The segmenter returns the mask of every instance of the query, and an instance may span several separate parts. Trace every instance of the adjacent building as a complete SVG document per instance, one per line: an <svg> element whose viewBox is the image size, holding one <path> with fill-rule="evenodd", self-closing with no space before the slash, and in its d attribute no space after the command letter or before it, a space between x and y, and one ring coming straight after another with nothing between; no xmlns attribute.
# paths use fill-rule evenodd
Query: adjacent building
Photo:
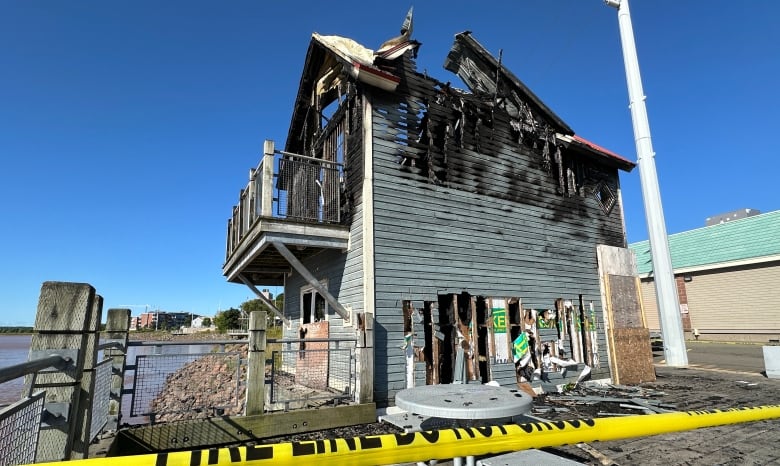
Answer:
<svg viewBox="0 0 780 466"><path fill-rule="evenodd" d="M669 246L678 292L684 329L689 338L704 338L716 340L766 342L780 337L780 313L774 307L780 299L780 210L751 216L752 209L745 209L717 217L717 222L707 221L708 226L680 233L669 235ZM646 318L650 329L660 330L649 241L629 245L636 253Z"/></svg>

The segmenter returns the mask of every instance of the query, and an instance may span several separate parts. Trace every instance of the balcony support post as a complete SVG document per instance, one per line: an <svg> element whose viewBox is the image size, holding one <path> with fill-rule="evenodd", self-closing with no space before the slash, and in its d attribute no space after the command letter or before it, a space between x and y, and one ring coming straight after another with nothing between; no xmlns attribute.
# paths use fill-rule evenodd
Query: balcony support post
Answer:
<svg viewBox="0 0 780 466"><path fill-rule="evenodd" d="M283 321L285 325L289 325L291 323L276 306L272 301L265 297L259 289L242 273L237 276L244 284L252 290L255 294L271 311L275 316L279 318Z"/></svg>
<svg viewBox="0 0 780 466"><path fill-rule="evenodd" d="M282 242L272 242L273 245L279 252L305 280L321 295L322 295L332 308L346 321L350 322L350 314L338 301L306 268Z"/></svg>
<svg viewBox="0 0 780 466"><path fill-rule="evenodd" d="M274 140L265 140L264 145L264 152L262 166L262 172L260 175L262 178L262 184L260 196L260 215L263 217L273 217L273 185L274 163Z"/></svg>

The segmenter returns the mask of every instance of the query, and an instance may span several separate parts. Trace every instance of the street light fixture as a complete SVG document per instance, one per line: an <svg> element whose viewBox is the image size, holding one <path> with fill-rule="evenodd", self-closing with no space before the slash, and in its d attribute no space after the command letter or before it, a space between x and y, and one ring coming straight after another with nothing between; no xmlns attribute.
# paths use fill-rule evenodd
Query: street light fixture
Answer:
<svg viewBox="0 0 780 466"><path fill-rule="evenodd" d="M621 39L635 140L640 178L653 265L654 280L667 365L679 367L688 365L680 308L671 261L656 169L645 102L646 98L643 91L628 0L603 0L606 5L617 9Z"/></svg>

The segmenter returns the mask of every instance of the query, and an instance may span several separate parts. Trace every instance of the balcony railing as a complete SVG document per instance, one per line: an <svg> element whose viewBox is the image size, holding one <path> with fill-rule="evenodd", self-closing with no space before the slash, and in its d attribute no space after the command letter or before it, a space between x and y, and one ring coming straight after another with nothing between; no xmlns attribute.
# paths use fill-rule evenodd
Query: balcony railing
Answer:
<svg viewBox="0 0 780 466"><path fill-rule="evenodd" d="M266 141L264 155L257 167L250 170L248 184L240 192L238 204L232 207L232 217L228 220L227 233L226 260L233 252L259 219L277 219L308 223L331 224L341 224L343 219L343 164L301 155L273 150L273 141Z"/></svg>

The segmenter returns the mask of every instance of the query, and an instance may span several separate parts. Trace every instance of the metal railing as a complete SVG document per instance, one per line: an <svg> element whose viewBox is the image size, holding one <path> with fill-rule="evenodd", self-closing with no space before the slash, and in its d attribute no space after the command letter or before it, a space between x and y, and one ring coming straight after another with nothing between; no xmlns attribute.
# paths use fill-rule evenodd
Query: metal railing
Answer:
<svg viewBox="0 0 780 466"><path fill-rule="evenodd" d="M227 226L226 259L228 259L244 237L249 233L257 220L261 218L271 218L310 223L341 224L345 216L343 212L345 204L342 192L344 188L344 171L343 164L312 157L280 151L274 151L272 142L257 167L250 170L248 184L239 192L239 201L232 209L231 217L228 221Z"/></svg>
<svg viewBox="0 0 780 466"><path fill-rule="evenodd" d="M36 375L38 372L51 367L60 370L67 368L73 361L71 357L58 354L51 354L51 355L39 357L31 360L4 368L0 368L0 383L4 383L20 377L28 375Z"/></svg>
<svg viewBox="0 0 780 466"><path fill-rule="evenodd" d="M282 152L283 157L278 162L279 169L277 175L276 192L277 208L275 213L277 217L301 221L338 224L341 220L341 190L343 175L343 166L338 163Z"/></svg>
<svg viewBox="0 0 780 466"><path fill-rule="evenodd" d="M0 440L0 465L5 466L34 463L37 449L40 429L44 406L45 392L38 392L6 407L0 411Z"/></svg>
<svg viewBox="0 0 780 466"><path fill-rule="evenodd" d="M40 390L33 393L37 376L42 373L63 372L73 369L74 357L66 350L61 350L56 353L34 357L36 352L31 352L32 358L28 361L0 369L0 384L22 377L30 377L26 384L27 390L20 400L0 410L0 466L35 463L41 427L48 425L54 426L68 422L68 413L60 403L45 403L47 390ZM95 366L95 381L92 396L91 419L87 441L92 442L108 422L112 368L112 359L106 359Z"/></svg>
<svg viewBox="0 0 780 466"><path fill-rule="evenodd" d="M94 440L100 433L107 424L109 415L111 395L112 359L105 359L95 367L95 386L92 407L92 414L89 440Z"/></svg>
<svg viewBox="0 0 780 466"><path fill-rule="evenodd" d="M316 407L321 405L347 403L354 399L356 383L355 339L313 339L302 340L280 340L276 346L282 348L271 352L271 369L268 384L270 403L267 410L284 410Z"/></svg>
<svg viewBox="0 0 780 466"><path fill-rule="evenodd" d="M241 349L246 346L246 340L208 340L204 341L132 341L128 343L134 356L126 367L124 396L130 398L125 411L129 423L138 424L162 422L209 417L217 415L235 415L243 412L243 392L246 382L246 358L241 356ZM227 345L232 345L227 351Z"/></svg>
<svg viewBox="0 0 780 466"><path fill-rule="evenodd" d="M134 423L158 422L241 414L245 403L247 363L244 354L246 340L192 342L129 342L130 347L153 346L155 354L138 354L127 366L126 379L134 382L123 393L130 398L128 415ZM350 403L354 398L356 382L355 339L311 339L299 340L269 339L267 343L265 389L269 403L265 405L266 411L288 410L330 404ZM210 352L196 350L197 346L220 347ZM185 346L189 352L174 351L173 347ZM193 378L197 379L198 391L192 389Z"/></svg>
<svg viewBox="0 0 780 466"><path fill-rule="evenodd" d="M222 341L187 341L163 342L129 341L125 347L109 340L97 346L105 353L120 351L127 361L116 375L110 356L92 367L95 382L88 409L92 414L85 436L91 442L103 431L112 415L132 424L140 424L243 414L247 384L246 340L226 340ZM266 400L265 412L350 403L355 399L356 375L355 339L312 339L299 340L267 339L265 376L259 382L265 385ZM0 466L33 463L35 459L41 427L69 423L68 409L46 401L46 390L34 393L26 393L21 400L0 410ZM0 369L0 384L27 375L30 392L39 373L72 372L75 358L65 350L59 354L42 355L27 362ZM121 375L123 388L119 394L111 394L112 376ZM111 401L118 395L126 400L120 404L121 413L111 413ZM151 354L142 354L146 347Z"/></svg>

